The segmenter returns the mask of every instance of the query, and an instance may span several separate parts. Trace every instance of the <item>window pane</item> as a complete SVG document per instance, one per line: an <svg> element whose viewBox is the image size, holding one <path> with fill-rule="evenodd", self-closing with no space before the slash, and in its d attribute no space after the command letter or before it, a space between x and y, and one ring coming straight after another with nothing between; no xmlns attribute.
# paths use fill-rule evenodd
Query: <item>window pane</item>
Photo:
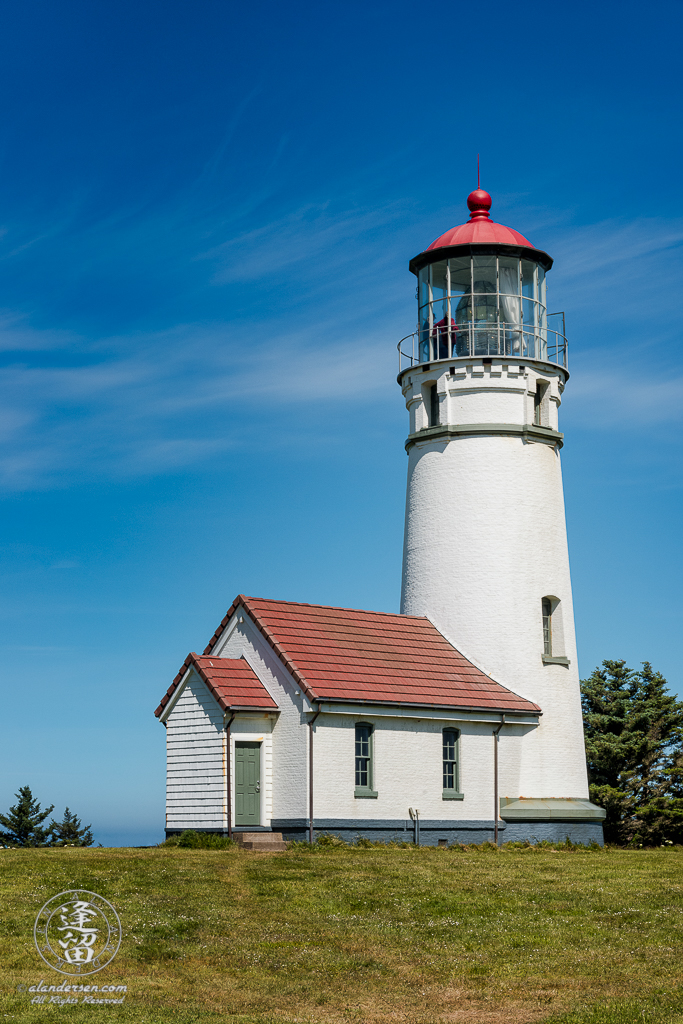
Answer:
<svg viewBox="0 0 683 1024"><path fill-rule="evenodd" d="M500 300L500 317L501 321L507 324L512 324L517 325L521 322L520 309L520 301L518 297L506 294L501 294L499 298Z"/></svg>
<svg viewBox="0 0 683 1024"><path fill-rule="evenodd" d="M512 295L519 295L519 282L520 260L512 257L499 257L499 289L501 293Z"/></svg>
<svg viewBox="0 0 683 1024"><path fill-rule="evenodd" d="M522 282L522 295L531 299L535 298L534 291L534 282L536 265L530 261L521 260Z"/></svg>
<svg viewBox="0 0 683 1024"><path fill-rule="evenodd" d="M538 340L536 332L536 315L537 305L532 299L522 298L522 304L523 326L523 355L529 358L538 358L537 345Z"/></svg>
<svg viewBox="0 0 683 1024"><path fill-rule="evenodd" d="M458 302L454 317L457 324L464 323L472 318L472 300L470 296L463 296Z"/></svg>
<svg viewBox="0 0 683 1024"><path fill-rule="evenodd" d="M518 325L521 321L519 294L520 284L520 260L509 257L499 257L499 280L500 296L499 300L500 318L505 324ZM506 338L506 354L510 354L518 338Z"/></svg>
<svg viewBox="0 0 683 1024"><path fill-rule="evenodd" d="M458 733L454 730L443 730L443 790L455 790L457 786L457 776L456 747Z"/></svg>
<svg viewBox="0 0 683 1024"><path fill-rule="evenodd" d="M497 289L496 256L473 256L473 289L474 293L495 293Z"/></svg>
<svg viewBox="0 0 683 1024"><path fill-rule="evenodd" d="M370 755L370 747L371 727L366 725L357 725L355 728L355 786L369 788L371 784Z"/></svg>
<svg viewBox="0 0 683 1024"><path fill-rule="evenodd" d="M471 266L469 257L461 257L450 259L450 291L452 296L461 296L470 293L471 289Z"/></svg>
<svg viewBox="0 0 683 1024"><path fill-rule="evenodd" d="M546 291L545 272L542 267L538 266L537 270L538 280L538 301L545 307L546 305Z"/></svg>
<svg viewBox="0 0 683 1024"><path fill-rule="evenodd" d="M425 266L419 271L418 278L418 305L421 306L425 305L429 300L429 291L428 287L429 275L429 266Z"/></svg>
<svg viewBox="0 0 683 1024"><path fill-rule="evenodd" d="M431 275L432 297L436 299L443 297L447 294L446 278L447 264L445 260L441 262L430 264Z"/></svg>
<svg viewBox="0 0 683 1024"><path fill-rule="evenodd" d="M447 298L447 264L445 260L431 265L431 281L433 316L433 321L436 325L446 317L447 307L446 296Z"/></svg>
<svg viewBox="0 0 683 1024"><path fill-rule="evenodd" d="M551 603L546 598L542 602L543 635L544 653L549 656L552 656L551 610Z"/></svg>
<svg viewBox="0 0 683 1024"><path fill-rule="evenodd" d="M473 298L474 305L473 310L473 319L477 322L495 323L498 319L497 302L497 297L494 293L490 295L475 295Z"/></svg>
<svg viewBox="0 0 683 1024"><path fill-rule="evenodd" d="M430 358L429 345L432 324L431 317L431 305L425 305L420 308L418 321L420 334L419 362L429 362Z"/></svg>

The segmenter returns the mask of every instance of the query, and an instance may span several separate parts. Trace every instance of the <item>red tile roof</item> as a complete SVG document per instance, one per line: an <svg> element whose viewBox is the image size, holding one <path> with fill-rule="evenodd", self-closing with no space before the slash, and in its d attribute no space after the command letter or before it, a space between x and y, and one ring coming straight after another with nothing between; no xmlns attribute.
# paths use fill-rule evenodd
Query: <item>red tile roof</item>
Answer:
<svg viewBox="0 0 683 1024"><path fill-rule="evenodd" d="M470 662L450 644L427 618L252 598L238 595L203 654L209 655L232 615L241 605L310 699L446 707L465 709L539 714L540 707L514 693L488 676Z"/></svg>
<svg viewBox="0 0 683 1024"><path fill-rule="evenodd" d="M170 698L189 668L193 667L204 681L220 706L225 710L258 709L277 709L278 706L252 669L244 659L232 659L200 657L193 652L186 659L154 714L159 717Z"/></svg>

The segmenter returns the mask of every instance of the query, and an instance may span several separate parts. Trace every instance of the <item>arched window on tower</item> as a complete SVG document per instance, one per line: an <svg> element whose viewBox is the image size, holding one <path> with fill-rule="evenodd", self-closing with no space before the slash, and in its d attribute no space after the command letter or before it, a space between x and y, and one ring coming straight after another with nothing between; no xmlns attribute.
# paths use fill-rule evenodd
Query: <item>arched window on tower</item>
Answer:
<svg viewBox="0 0 683 1024"><path fill-rule="evenodd" d="M552 656L552 606L551 601L547 598L542 599L542 612L543 634L544 654L547 656Z"/></svg>

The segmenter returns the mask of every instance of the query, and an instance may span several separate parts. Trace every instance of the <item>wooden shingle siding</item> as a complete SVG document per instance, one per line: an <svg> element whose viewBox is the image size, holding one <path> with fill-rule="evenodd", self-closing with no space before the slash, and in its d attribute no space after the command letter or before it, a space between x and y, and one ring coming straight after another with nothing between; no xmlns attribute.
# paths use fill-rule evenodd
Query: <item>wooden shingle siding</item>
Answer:
<svg viewBox="0 0 683 1024"><path fill-rule="evenodd" d="M204 682L193 671L167 720L167 829L224 829L224 806L223 713Z"/></svg>

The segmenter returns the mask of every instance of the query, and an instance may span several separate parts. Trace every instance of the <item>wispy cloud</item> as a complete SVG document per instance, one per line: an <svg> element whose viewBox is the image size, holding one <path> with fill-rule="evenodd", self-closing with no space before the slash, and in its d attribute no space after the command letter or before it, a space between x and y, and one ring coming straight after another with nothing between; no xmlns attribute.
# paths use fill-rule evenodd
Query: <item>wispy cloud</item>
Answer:
<svg viewBox="0 0 683 1024"><path fill-rule="evenodd" d="M228 325L189 325L167 332L101 340L97 348L109 351L109 358L94 365L58 367L12 365L0 370L0 401L5 411L0 420L0 436L4 436L0 473L5 487L56 486L69 473L148 475L204 465L221 452L250 443L249 424L282 410L296 410L304 400L308 405L355 404L388 391L392 384L393 361L381 335L367 335L348 342L321 322L304 331L277 334L274 324L267 327L259 344ZM272 443L282 443L281 425Z"/></svg>
<svg viewBox="0 0 683 1024"><path fill-rule="evenodd" d="M573 374L570 384L569 414L573 423L592 429L612 429L618 426L623 430L675 423L683 421L683 372L671 378L655 377L646 372L636 363L629 367L618 367L606 373L591 369L585 365Z"/></svg>
<svg viewBox="0 0 683 1024"><path fill-rule="evenodd" d="M217 266L214 281L267 280L272 273L302 262L315 265L317 274L327 278L332 270L351 256L358 259L359 249L367 256L366 233L379 231L397 218L398 210L396 205L370 210L345 210L333 212L331 203L306 205L273 222L230 239L202 253L199 258L210 260ZM324 266L318 263L318 257L323 254L326 258Z"/></svg>
<svg viewBox="0 0 683 1024"><path fill-rule="evenodd" d="M204 293L227 288L235 313L211 323L181 323L167 329L99 334L37 329L28 315L6 310L0 315L0 346L6 365L0 371L0 478L6 488L59 486L75 474L146 475L208 465L226 451L303 436L301 425L310 409L400 406L395 384L395 341L410 330L415 314L412 283L396 254L408 252L417 214L407 214L404 200L373 207L337 200L312 202L237 234L224 223L209 236L189 238L181 260L205 267ZM567 309L572 360L566 412L601 430L618 419L624 428L680 421L683 404L683 360L678 309L673 298L682 271L683 224L655 218L626 223L614 221L572 229L560 225L561 216L547 228L556 267L548 281L552 305ZM160 219L158 210L148 216L116 219L98 229L140 238ZM667 376L643 357L660 356L667 344ZM277 430L253 431L265 416L277 416Z"/></svg>

